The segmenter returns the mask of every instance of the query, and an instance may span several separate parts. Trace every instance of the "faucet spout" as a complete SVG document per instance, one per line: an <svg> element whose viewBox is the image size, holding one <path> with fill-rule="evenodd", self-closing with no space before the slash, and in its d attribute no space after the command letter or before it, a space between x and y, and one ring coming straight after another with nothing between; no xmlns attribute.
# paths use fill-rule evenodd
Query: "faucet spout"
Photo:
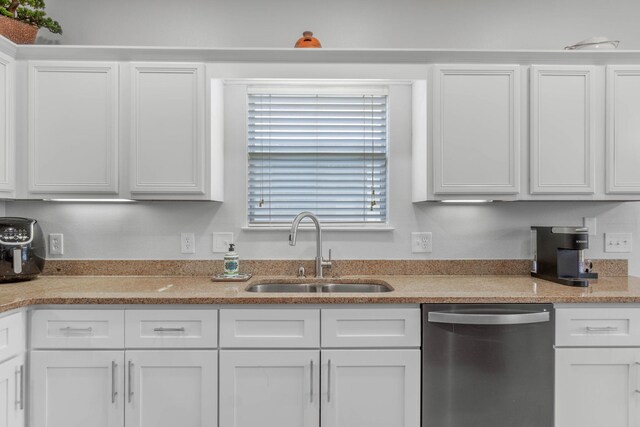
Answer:
<svg viewBox="0 0 640 427"><path fill-rule="evenodd" d="M324 261L322 257L322 242L321 225L317 217L312 213L307 211L303 211L295 217L292 223L289 239L289 243L292 247L296 245L297 232L300 222L305 218L310 218L314 223L316 230L316 272L316 278L323 278L323 267L331 267L331 256L328 261Z"/></svg>

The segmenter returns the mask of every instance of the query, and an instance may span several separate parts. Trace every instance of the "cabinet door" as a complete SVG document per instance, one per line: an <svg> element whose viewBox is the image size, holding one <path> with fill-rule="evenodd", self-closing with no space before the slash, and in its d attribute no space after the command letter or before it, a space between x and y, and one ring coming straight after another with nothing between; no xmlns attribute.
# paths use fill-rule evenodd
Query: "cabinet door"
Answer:
<svg viewBox="0 0 640 427"><path fill-rule="evenodd" d="M323 427L349 427L356 426L379 427L420 427L420 350L414 350L338 350L322 351L322 413Z"/></svg>
<svg viewBox="0 0 640 427"><path fill-rule="evenodd" d="M637 426L640 421L638 414L640 407L640 394L636 391L640 389L640 349L606 348L585 348L567 349L563 348L556 351L555 425L559 427L626 427Z"/></svg>
<svg viewBox="0 0 640 427"><path fill-rule="evenodd" d="M606 186L607 193L615 193L640 194L640 145L637 140L640 133L640 66L608 66L607 71L607 126L606 155L607 159Z"/></svg>
<svg viewBox="0 0 640 427"><path fill-rule="evenodd" d="M515 194L519 193L520 165L520 76L519 67L514 65L495 65L479 66L463 65L448 66L440 65L434 67L434 99L433 146L434 194Z"/></svg>
<svg viewBox="0 0 640 427"><path fill-rule="evenodd" d="M122 351L32 351L30 366L30 427L124 427L124 356Z"/></svg>
<svg viewBox="0 0 640 427"><path fill-rule="evenodd" d="M34 61L29 63L29 178L29 192L38 194L73 193L103 194L113 197L118 193L118 69L117 63Z"/></svg>
<svg viewBox="0 0 640 427"><path fill-rule="evenodd" d="M15 160L14 155L14 130L13 126L15 106L14 100L15 84L13 83L14 67L14 60L6 55L0 54L0 197L12 196L15 192L14 167Z"/></svg>
<svg viewBox="0 0 640 427"><path fill-rule="evenodd" d="M133 63L131 73L132 94L131 115L131 192L133 198L156 197L163 194L203 195L205 191L204 182L205 154L204 99L204 66L200 64L177 63L173 64Z"/></svg>
<svg viewBox="0 0 640 427"><path fill-rule="evenodd" d="M319 352L315 350L263 350L230 351L221 350L220 355L220 427L317 427L319 423Z"/></svg>
<svg viewBox="0 0 640 427"><path fill-rule="evenodd" d="M24 380L24 357L20 356L0 364L0 427L24 427L24 407L25 403Z"/></svg>
<svg viewBox="0 0 640 427"><path fill-rule="evenodd" d="M598 139L596 133L597 108L596 81L594 74L596 67L584 66L531 66L531 194L593 194L595 190L595 145Z"/></svg>
<svg viewBox="0 0 640 427"><path fill-rule="evenodd" d="M217 351L180 350L176 351L126 351L127 368L126 427L217 427Z"/></svg>

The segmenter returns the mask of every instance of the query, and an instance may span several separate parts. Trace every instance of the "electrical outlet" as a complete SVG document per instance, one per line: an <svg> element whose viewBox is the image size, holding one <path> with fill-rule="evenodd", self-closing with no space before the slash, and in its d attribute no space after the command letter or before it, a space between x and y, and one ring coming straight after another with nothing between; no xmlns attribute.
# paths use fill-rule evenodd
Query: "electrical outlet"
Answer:
<svg viewBox="0 0 640 427"><path fill-rule="evenodd" d="M624 253L628 253L632 252L632 233L605 233L605 252Z"/></svg>
<svg viewBox="0 0 640 427"><path fill-rule="evenodd" d="M212 252L217 253L224 253L228 252L229 244L234 243L234 236L232 232L213 232L213 241Z"/></svg>
<svg viewBox="0 0 640 427"><path fill-rule="evenodd" d="M186 254L195 254L196 251L195 246L195 238L194 233L181 233L181 253Z"/></svg>
<svg viewBox="0 0 640 427"><path fill-rule="evenodd" d="M432 253L432 232L411 232L411 244L413 253Z"/></svg>
<svg viewBox="0 0 640 427"><path fill-rule="evenodd" d="M63 233L50 233L49 236L49 255L64 255L64 248Z"/></svg>

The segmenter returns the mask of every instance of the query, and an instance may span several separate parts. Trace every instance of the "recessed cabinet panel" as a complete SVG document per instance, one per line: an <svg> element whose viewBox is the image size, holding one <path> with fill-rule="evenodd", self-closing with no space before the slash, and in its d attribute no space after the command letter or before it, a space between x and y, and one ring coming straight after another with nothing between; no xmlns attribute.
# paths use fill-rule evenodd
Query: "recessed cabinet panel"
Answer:
<svg viewBox="0 0 640 427"><path fill-rule="evenodd" d="M593 194L595 190L595 112L596 93L595 88L594 67L579 67L533 66L531 72L531 194Z"/></svg>
<svg viewBox="0 0 640 427"><path fill-rule="evenodd" d="M185 193L204 194L204 66L200 64L138 64L132 64L132 119L131 140L132 144L131 181L131 194L166 194Z"/></svg>
<svg viewBox="0 0 640 427"><path fill-rule="evenodd" d="M15 87L13 83L14 64L14 60L0 53L0 195L11 196L15 190L14 173L14 147L13 124L15 107L13 93Z"/></svg>
<svg viewBox="0 0 640 427"><path fill-rule="evenodd" d="M435 66L434 71L434 105L433 146L434 194L515 194L519 192L519 164L520 80L519 67L508 65L470 66Z"/></svg>
<svg viewBox="0 0 640 427"><path fill-rule="evenodd" d="M125 427L217 427L217 371L218 367L217 350L172 350L170 351L126 351L127 371L127 382L125 420Z"/></svg>
<svg viewBox="0 0 640 427"><path fill-rule="evenodd" d="M114 63L82 62L46 62L29 62L29 192L34 193L103 193L112 195L118 193L118 65Z"/></svg>
<svg viewBox="0 0 640 427"><path fill-rule="evenodd" d="M122 351L32 351L31 356L30 383L30 427L124 427L124 402L126 396L124 386L124 356Z"/></svg>
<svg viewBox="0 0 640 427"><path fill-rule="evenodd" d="M607 139L606 143L607 151L607 168L606 189L607 193L619 193L636 194L640 193L640 143L639 139L640 131L640 66L610 66L607 70Z"/></svg>
<svg viewBox="0 0 640 427"><path fill-rule="evenodd" d="M420 427L420 350L413 350L328 350L322 352L322 365L323 377L321 393L323 397L322 414L323 427L348 427L357 426L380 427Z"/></svg>
<svg viewBox="0 0 640 427"><path fill-rule="evenodd" d="M240 350L236 351L222 350L220 354L220 426L229 427L316 427L320 426L318 413L322 396L319 395L319 350Z"/></svg>
<svg viewBox="0 0 640 427"><path fill-rule="evenodd" d="M637 391L640 375L638 368L640 349L604 348L588 348L568 349L556 349L555 425L565 427L630 427L638 425L639 415Z"/></svg>
<svg viewBox="0 0 640 427"><path fill-rule="evenodd" d="M24 427L24 415L26 404L25 396L26 374L24 367L24 356L19 356L0 364L0 427Z"/></svg>

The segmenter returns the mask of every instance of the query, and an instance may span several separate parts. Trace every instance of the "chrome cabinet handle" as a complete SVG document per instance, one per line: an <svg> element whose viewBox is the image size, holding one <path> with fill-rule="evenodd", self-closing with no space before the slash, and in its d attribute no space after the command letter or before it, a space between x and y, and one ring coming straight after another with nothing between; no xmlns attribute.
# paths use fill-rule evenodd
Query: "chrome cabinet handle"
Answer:
<svg viewBox="0 0 640 427"><path fill-rule="evenodd" d="M436 312L428 312L428 321L434 323L459 324L495 325L525 324L546 322L550 321L550 313L545 311L539 312L520 313L508 314L481 314L458 312Z"/></svg>
<svg viewBox="0 0 640 427"><path fill-rule="evenodd" d="M65 328L60 328L60 331L67 333L87 333L92 334L93 330L92 327L83 328L79 328L63 327Z"/></svg>
<svg viewBox="0 0 640 427"><path fill-rule="evenodd" d="M185 332L185 327L171 328L158 327L153 329L154 332Z"/></svg>
<svg viewBox="0 0 640 427"><path fill-rule="evenodd" d="M619 328L617 327L609 326L599 327L595 327L587 326L586 329L587 332L614 332L619 330Z"/></svg>
<svg viewBox="0 0 640 427"><path fill-rule="evenodd" d="M132 401L133 392L132 385L132 374L134 363L130 360L128 363L128 402L131 403Z"/></svg>
<svg viewBox="0 0 640 427"><path fill-rule="evenodd" d="M118 393L116 389L116 369L118 365L115 361L112 361L112 400L111 398L112 403L115 403L115 400Z"/></svg>
<svg viewBox="0 0 640 427"><path fill-rule="evenodd" d="M312 359L310 362L310 401L312 404L313 400L313 373L314 363Z"/></svg>
<svg viewBox="0 0 640 427"><path fill-rule="evenodd" d="M331 361L329 358L328 363L328 367L327 376L328 374L327 381L327 402L330 402L331 400Z"/></svg>
<svg viewBox="0 0 640 427"><path fill-rule="evenodd" d="M24 410L24 365L21 365L19 369L17 369L15 373L16 377L16 387L19 387L19 391L16 392L16 399L15 404L20 410Z"/></svg>

